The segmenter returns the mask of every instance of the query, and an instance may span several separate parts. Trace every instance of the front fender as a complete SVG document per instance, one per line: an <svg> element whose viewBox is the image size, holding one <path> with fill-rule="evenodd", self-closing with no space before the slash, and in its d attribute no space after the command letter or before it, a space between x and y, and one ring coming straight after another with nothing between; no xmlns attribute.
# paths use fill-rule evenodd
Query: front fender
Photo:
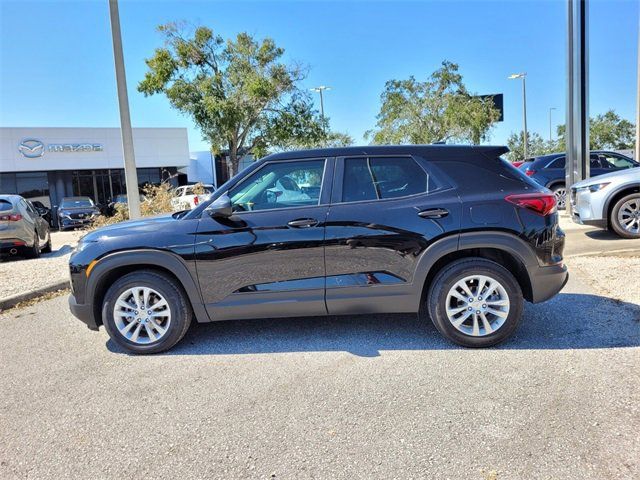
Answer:
<svg viewBox="0 0 640 480"><path fill-rule="evenodd" d="M210 319L204 307L199 287L187 265L181 257L168 251L149 249L140 249L135 251L128 250L111 253L99 259L91 271L86 284L86 299L95 299L95 295L105 287L104 283L109 276L109 272L121 267L134 266L157 268L166 271L175 276L183 288L189 299L197 322L208 322ZM97 305L99 312L101 306Z"/></svg>

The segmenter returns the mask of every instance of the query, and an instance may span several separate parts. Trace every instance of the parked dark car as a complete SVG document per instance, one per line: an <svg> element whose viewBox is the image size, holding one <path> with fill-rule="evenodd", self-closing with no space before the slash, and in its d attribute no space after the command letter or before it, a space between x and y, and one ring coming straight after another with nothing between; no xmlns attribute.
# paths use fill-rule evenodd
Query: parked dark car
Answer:
<svg viewBox="0 0 640 480"><path fill-rule="evenodd" d="M558 226L555 197L501 158L507 147L437 146L354 147L279 153L260 160L224 184L208 200L192 210L104 227L84 236L70 260L72 294L69 300L72 313L94 330L103 325L115 343L129 352L151 353L169 349L183 337L193 317L200 323L232 319L412 312L431 319L442 334L454 342L471 347L491 346L505 339L517 328L525 301L542 302L556 295L569 277L562 259L565 235ZM295 197L277 195L278 181L286 177L306 186L308 195Z"/></svg>
<svg viewBox="0 0 640 480"><path fill-rule="evenodd" d="M23 255L29 258L38 258L41 252L47 253L51 251L51 239L49 225L41 216L30 202L18 195L0 195L0 256L15 255Z"/></svg>
<svg viewBox="0 0 640 480"><path fill-rule="evenodd" d="M62 231L84 226L90 224L100 213L99 209L89 197L77 196L79 197L64 197L59 205L57 213L59 229Z"/></svg>
<svg viewBox="0 0 640 480"><path fill-rule="evenodd" d="M556 195L559 209L564 209L566 205L566 197L567 191L565 183L565 153L555 153L534 158L532 162L524 163L519 167L526 175L532 178L540 184L548 188ZM591 177L629 168L638 167L640 164L632 159L616 152L602 151L592 151L590 155L590 175Z"/></svg>

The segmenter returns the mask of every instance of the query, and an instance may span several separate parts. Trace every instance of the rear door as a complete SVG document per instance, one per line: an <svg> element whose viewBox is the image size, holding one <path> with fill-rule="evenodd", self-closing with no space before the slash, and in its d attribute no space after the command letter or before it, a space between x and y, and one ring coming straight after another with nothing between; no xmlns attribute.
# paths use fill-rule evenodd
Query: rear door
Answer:
<svg viewBox="0 0 640 480"><path fill-rule="evenodd" d="M453 187L424 160L410 156L391 156L358 156L337 158L331 206L327 217L325 251L326 269L326 303L329 314L335 314L415 311L415 294L412 284L417 263L421 255L432 242L448 233L459 231L461 203Z"/></svg>

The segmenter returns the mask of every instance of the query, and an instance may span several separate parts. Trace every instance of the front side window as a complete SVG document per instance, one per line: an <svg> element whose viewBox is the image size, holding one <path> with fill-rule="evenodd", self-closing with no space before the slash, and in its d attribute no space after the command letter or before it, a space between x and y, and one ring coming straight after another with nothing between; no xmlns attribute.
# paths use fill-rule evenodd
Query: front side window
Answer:
<svg viewBox="0 0 640 480"><path fill-rule="evenodd" d="M311 160L309 161L282 161L269 163L252 174L229 191L233 210L237 212L319 205L319 203L325 160Z"/></svg>
<svg viewBox="0 0 640 480"><path fill-rule="evenodd" d="M604 168L621 169L630 168L634 166L634 162L627 158L621 156L610 154L601 154L600 157Z"/></svg>
<svg viewBox="0 0 640 480"><path fill-rule="evenodd" d="M377 157L375 158L349 158L345 159L343 186L343 202L385 199L403 197L428 192L434 189L433 179L418 165L414 159L405 157Z"/></svg>

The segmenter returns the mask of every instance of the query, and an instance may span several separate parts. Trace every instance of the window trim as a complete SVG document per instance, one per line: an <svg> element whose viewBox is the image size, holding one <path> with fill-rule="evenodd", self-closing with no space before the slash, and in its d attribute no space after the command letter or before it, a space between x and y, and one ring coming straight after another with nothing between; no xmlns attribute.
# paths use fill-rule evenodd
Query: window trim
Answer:
<svg viewBox="0 0 640 480"><path fill-rule="evenodd" d="M251 176L255 174L270 164L279 164L306 161L316 161L320 160L324 161L322 176L320 187L320 195L318 199L318 203L313 205L306 205L278 208L274 208L257 210L233 212L233 216L250 214L298 209L315 208L315 207L328 206L326 200L323 202L325 186L325 181L329 180L328 188L331 188L331 183L333 176L328 166L329 162L333 160L333 157L311 157L307 158L280 160L275 160L265 161L262 165L250 172L244 177L237 182L221 195L228 195L230 190L240 185ZM332 178L327 179L328 175Z"/></svg>
<svg viewBox="0 0 640 480"><path fill-rule="evenodd" d="M423 196L429 196L444 189L436 189L430 192L427 191L414 194L396 197L375 199L370 199L354 201L343 201L343 188L346 159L359 158L369 159L374 158L407 158L412 160L428 177L433 174L426 170L416 156L409 154L398 154L394 155L386 154L379 154L377 155L353 155L336 157L336 174L334 178L334 187L332 191L331 201L331 205L344 205L359 204L375 202L383 202L413 198Z"/></svg>

